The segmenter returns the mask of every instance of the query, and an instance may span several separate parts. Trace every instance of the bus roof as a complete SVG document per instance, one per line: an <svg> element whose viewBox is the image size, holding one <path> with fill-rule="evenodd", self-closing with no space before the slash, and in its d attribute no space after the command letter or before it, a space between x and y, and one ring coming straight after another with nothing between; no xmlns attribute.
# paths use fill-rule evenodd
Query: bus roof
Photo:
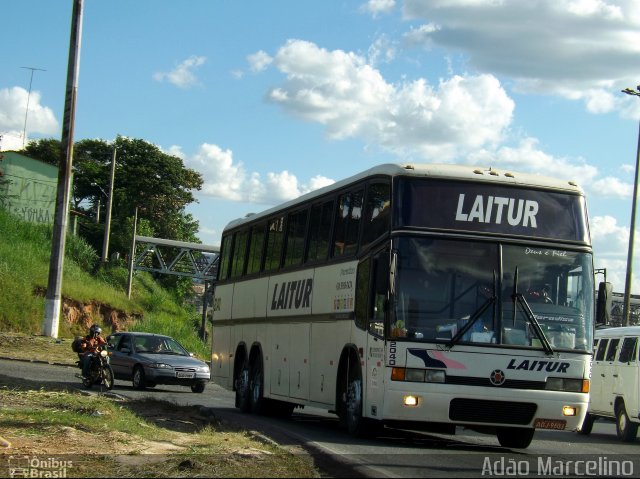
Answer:
<svg viewBox="0 0 640 479"><path fill-rule="evenodd" d="M406 163L391 164L393 163L378 165L332 184L318 189L259 213L249 213L245 217L233 220L226 225L225 230L232 229L252 221L267 217L277 212L314 199L363 179L375 176L402 176L423 177L480 182L489 182L564 191L570 193L583 195L583 190L574 182L551 177L527 173L518 173L507 170L467 165Z"/></svg>

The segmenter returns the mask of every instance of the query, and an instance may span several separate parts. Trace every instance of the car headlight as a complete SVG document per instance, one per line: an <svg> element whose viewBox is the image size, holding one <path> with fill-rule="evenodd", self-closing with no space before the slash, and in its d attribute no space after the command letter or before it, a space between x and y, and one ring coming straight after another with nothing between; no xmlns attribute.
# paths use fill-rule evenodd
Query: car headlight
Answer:
<svg viewBox="0 0 640 479"><path fill-rule="evenodd" d="M205 365L198 368L197 369L198 372L202 372L207 373L210 371L208 366Z"/></svg>
<svg viewBox="0 0 640 479"><path fill-rule="evenodd" d="M151 368L164 369L172 369L172 366L169 365L164 363L154 363L150 365Z"/></svg>

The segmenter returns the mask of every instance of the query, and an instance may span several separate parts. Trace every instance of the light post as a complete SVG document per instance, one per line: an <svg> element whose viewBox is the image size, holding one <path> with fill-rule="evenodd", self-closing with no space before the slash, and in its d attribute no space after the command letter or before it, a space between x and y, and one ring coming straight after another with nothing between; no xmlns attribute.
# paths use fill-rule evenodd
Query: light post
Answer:
<svg viewBox="0 0 640 479"><path fill-rule="evenodd" d="M640 122L639 125L638 141L635 170L633 197L631 220L629 240L625 286L623 317L624 323L627 327L630 323L630 302L632 275L632 269L635 229L635 223L638 183L638 177L640 166ZM640 97L640 84L636 89L627 88L621 91L629 95Z"/></svg>

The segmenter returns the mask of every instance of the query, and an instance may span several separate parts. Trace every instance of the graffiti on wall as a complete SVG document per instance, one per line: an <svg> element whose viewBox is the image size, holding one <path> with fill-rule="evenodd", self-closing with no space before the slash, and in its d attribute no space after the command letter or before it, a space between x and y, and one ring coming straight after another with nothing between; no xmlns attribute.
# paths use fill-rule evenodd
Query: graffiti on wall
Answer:
<svg viewBox="0 0 640 479"><path fill-rule="evenodd" d="M5 186L4 191L0 191L0 206L4 208L13 214L26 221L38 223L53 223L55 210L56 188L56 184L42 179L14 176L6 174L4 178L8 180Z"/></svg>

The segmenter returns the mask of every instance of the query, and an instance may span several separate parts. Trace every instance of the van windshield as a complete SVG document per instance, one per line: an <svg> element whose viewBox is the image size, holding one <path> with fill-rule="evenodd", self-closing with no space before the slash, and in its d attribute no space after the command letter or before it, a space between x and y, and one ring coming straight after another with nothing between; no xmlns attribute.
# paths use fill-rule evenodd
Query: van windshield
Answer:
<svg viewBox="0 0 640 479"><path fill-rule="evenodd" d="M391 337L433 342L450 342L469 320L474 322L458 341L462 343L512 345L542 349L543 341L532 325L533 320L514 299L514 293L522 294L549 344L555 350L589 351L592 342L593 306L593 280L592 259L589 253L566 250L487 242L411 237L397 238L394 244L397 269L392 305L391 323L388 329Z"/></svg>

